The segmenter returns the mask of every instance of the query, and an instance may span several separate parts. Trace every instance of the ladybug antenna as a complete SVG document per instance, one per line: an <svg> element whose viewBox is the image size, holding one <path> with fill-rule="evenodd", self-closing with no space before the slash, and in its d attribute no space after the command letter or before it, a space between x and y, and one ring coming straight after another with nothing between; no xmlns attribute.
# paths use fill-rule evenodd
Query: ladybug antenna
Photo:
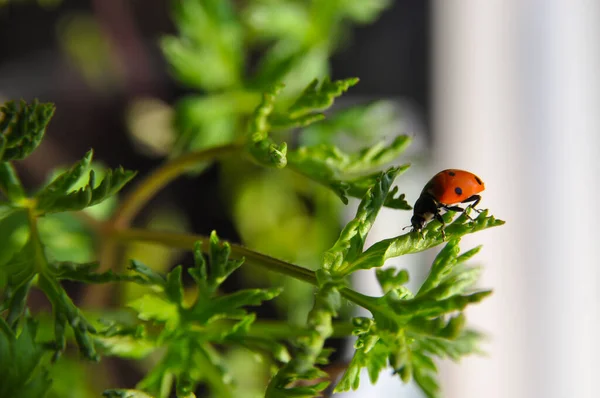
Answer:
<svg viewBox="0 0 600 398"><path fill-rule="evenodd" d="M411 226L413 225L409 225L404 227L401 229L404 230L407 228L413 227Z"/></svg>

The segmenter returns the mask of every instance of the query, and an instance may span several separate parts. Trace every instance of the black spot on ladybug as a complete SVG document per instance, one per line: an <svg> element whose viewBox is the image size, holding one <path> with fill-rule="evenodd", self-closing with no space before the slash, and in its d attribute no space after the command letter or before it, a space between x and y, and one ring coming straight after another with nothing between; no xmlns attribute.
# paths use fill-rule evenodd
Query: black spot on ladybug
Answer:
<svg viewBox="0 0 600 398"><path fill-rule="evenodd" d="M456 187L455 190L454 190L457 195L462 195L463 192L461 188L460 187Z"/></svg>
<svg viewBox="0 0 600 398"><path fill-rule="evenodd" d="M482 182L480 178L476 176L475 177L476 182L480 185L482 185Z"/></svg>
<svg viewBox="0 0 600 398"><path fill-rule="evenodd" d="M451 176L455 176L455 172L451 171L450 171L447 173Z"/></svg>

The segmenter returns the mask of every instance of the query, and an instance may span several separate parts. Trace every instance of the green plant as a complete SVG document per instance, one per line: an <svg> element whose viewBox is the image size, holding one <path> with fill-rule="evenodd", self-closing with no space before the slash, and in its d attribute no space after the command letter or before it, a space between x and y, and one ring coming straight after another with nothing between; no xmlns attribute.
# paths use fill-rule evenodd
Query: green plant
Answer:
<svg viewBox="0 0 600 398"><path fill-rule="evenodd" d="M114 389L103 392L108 397L168 397L173 387L178 397L192 397L200 384L218 397L243 396L244 391L233 381L228 369L234 362L227 356L241 349L260 357L268 366L261 392L268 397L313 397L330 385L324 368L332 352L325 344L330 337L357 336L354 355L334 391L344 391L358 387L360 370L365 367L373 383L388 366L405 382L413 378L429 397L439 396L434 357L457 359L478 351L479 333L466 328L463 310L491 293L473 288L480 270L465 264L480 248L460 253L460 236L503 224L483 210L476 219L445 213L447 242L443 242L437 222L431 222L420 235L411 232L375 243L367 249L364 242L381 208L411 210L393 182L410 165L390 166L410 143L409 136L399 136L389 144L382 142L347 152L334 145L335 133L341 125L364 142L370 106L355 107L321 121L334 100L358 82L356 78L332 81L326 78L326 61L336 44L332 40L348 20L369 21L386 5L386 1L370 2L368 6L343 0L329 2L249 1L240 13L227 0L175 2L174 15L181 36L165 38L162 44L175 76L188 86L205 91L179 101L176 114L178 138L167 160L117 201L115 196L136 174L123 168L103 169L92 162L92 151L70 168L56 172L43 188L27 194L18 177L13 163L27 157L39 145L55 108L50 104L9 102L3 106L0 127L0 191L5 199L0 205L0 288L4 294L0 306L0 397L40 397L76 387L51 383L64 366L77 360L65 349L73 341L86 359L97 361L101 355L146 361L145 375L134 390ZM273 256L286 245L267 241L280 238L261 230L263 241L251 241L249 247L221 241L214 232L209 237L130 226L139 212L157 192L178 176L197 173L219 160L228 189L238 194L248 179L281 178L276 189L312 193L317 209L329 209L332 198L347 205L349 197L361 199L355 216L320 254L314 271L264 254L252 248L265 243ZM260 268L311 287L307 295L314 298L303 322L261 320L247 308L282 299L293 290L282 278L271 278L272 285L224 293L220 286L233 272ZM127 270L120 269L115 247L139 241L194 252L194 265L160 272L132 258ZM85 310L74 304L62 284L72 280L87 287L96 284L129 284L143 289L119 310ZM444 244L418 292L407 290L408 272L382 267L385 260L420 251ZM383 294L379 297L366 296L350 288L347 278L356 271L375 268ZM52 235L90 236L74 227L83 226L101 239L101 264L87 242L70 239L67 249L61 248ZM257 71L247 78L244 60L253 45L267 48ZM52 317L42 310L30 308L27 297L33 288L43 293L52 305ZM369 310L371 317L341 316L346 302ZM299 128L299 145L285 144ZM242 231L248 217L244 211L237 219ZM302 252L301 242L292 241L291 246Z"/></svg>

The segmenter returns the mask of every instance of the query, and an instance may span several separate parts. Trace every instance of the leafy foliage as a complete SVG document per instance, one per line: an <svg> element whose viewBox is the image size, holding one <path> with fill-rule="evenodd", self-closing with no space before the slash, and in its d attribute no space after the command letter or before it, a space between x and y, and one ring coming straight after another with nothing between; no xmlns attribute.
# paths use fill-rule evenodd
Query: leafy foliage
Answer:
<svg viewBox="0 0 600 398"><path fill-rule="evenodd" d="M332 144L342 138L355 141L364 146L379 137L384 137L397 134L398 126L403 122L399 115L397 104L389 100L380 100L369 103L345 107L327 115L327 119L304 128L300 137L301 144L307 146L315 146L319 144ZM374 137L373 128L377 129L378 135Z"/></svg>
<svg viewBox="0 0 600 398"><path fill-rule="evenodd" d="M295 101L289 113L273 115L273 126L279 129L304 126L322 118L321 114L312 112L317 109L324 110L330 106L332 97L323 93L337 91L336 98L358 79L332 82L326 79L328 73L327 58L341 44L335 39L347 35L349 23L366 23L373 20L389 5L388 1L375 1L363 6L357 6L351 1L334 1L324 5L320 2L299 2L291 0L268 2L257 0L240 3L210 0L172 1L172 16L179 32L179 36L167 36L161 39L161 47L173 74L182 84L200 91L203 95L189 95L176 104L177 143L175 153L197 150L234 142L243 135L245 122L260 101L262 92L270 92L275 84L283 81L287 87L281 94L282 104ZM256 68L249 63L258 53L259 57ZM323 79L320 86L315 78Z"/></svg>
<svg viewBox="0 0 600 398"><path fill-rule="evenodd" d="M440 229L440 224L435 221L431 221L423 231L423 237L418 236L418 233L414 232L383 240L376 243L364 252L352 264L348 265L348 271L360 269L369 269L383 266L384 262L388 259L407 254L420 252L440 244L444 242ZM472 233L492 227L503 225L504 221L496 219L492 216L488 216L489 212L484 209L473 222L465 212L452 221L455 214L454 212L449 212L442 216L447 224L449 223L445 230L447 239L457 238L466 234Z"/></svg>
<svg viewBox="0 0 600 398"><path fill-rule="evenodd" d="M106 170L103 180L96 184L96 171L89 170L94 152L90 150L81 161L73 165L70 169L59 175L45 187L35 195L36 209L41 214L80 210L100 203L117 193L128 182L135 176L136 172L125 170L121 167L113 170ZM87 173L89 181L80 183ZM72 190L78 184L83 186L76 190Z"/></svg>
<svg viewBox="0 0 600 398"><path fill-rule="evenodd" d="M180 37L167 36L162 39L161 46L172 67L172 71L179 80L193 87L208 90L216 90L233 87L240 83L243 58L242 47L243 36L232 3L228 0L217 1L213 0L195 0L191 1L174 1L172 13L180 32Z"/></svg>
<svg viewBox="0 0 600 398"><path fill-rule="evenodd" d="M398 136L389 147L382 142L376 145L363 149L356 153L352 154L345 153L333 145L323 144L312 147L302 147L290 153L288 157L290 167L296 171L332 189L340 198L344 204L348 204L348 196L360 198L365 194L368 189L376 183L379 173L374 173L358 177L353 177L376 169L390 162L402 153L410 141L409 136ZM412 209L404 199L404 194L394 199L394 193L386 198L385 206L407 210ZM409 164L400 167L400 171L408 170Z"/></svg>
<svg viewBox="0 0 600 398"><path fill-rule="evenodd" d="M107 390L103 392L103 396L109 398L153 398L151 395L147 394L142 391L130 389L110 389L112 390Z"/></svg>
<svg viewBox="0 0 600 398"><path fill-rule="evenodd" d="M247 289L220 296L217 291L220 285L237 269L243 264L243 259L236 260L230 259L231 248L229 244L220 242L214 231L208 246L209 267L202 253L202 244L198 242L194 249L195 266L187 270L197 285L197 298L190 304L184 303L184 288L182 282L182 266L177 266L165 278L139 262L133 261L131 267L142 283L151 285L158 289L159 293L148 293L128 305L135 310L141 320L161 325L161 332L155 336L148 336L133 328L124 334L132 338L126 346L122 339L102 340L106 350L113 350L118 344L120 357L128 354L127 346L132 350L138 350L140 342L150 339L146 347L166 347L166 352L157 366L139 383L138 388L156 396L168 396L172 377L176 379L178 395L185 396L192 394L198 383L206 381L219 396L234 396L229 382L224 381L226 374L221 357L212 344L238 344L261 353L268 351L271 357L287 360L288 356L283 346L259 337L247 338L246 334L255 320L255 314L248 313L244 307L260 305L264 301L273 299L280 293L280 289ZM114 327L100 333L108 337L115 336ZM226 328L222 327L223 323L228 324Z"/></svg>
<svg viewBox="0 0 600 398"><path fill-rule="evenodd" d="M304 90L301 94L287 110L285 113L277 113L273 115L271 123L274 128L283 128L304 127L321 120L326 116L320 112L328 109L333 105L335 98L339 97L351 87L358 83L358 78L352 78L334 81L325 78L320 85L317 79L313 80Z"/></svg>
<svg viewBox="0 0 600 398"><path fill-rule="evenodd" d="M324 114L317 112L329 108L333 103L335 98L339 96L350 87L358 82L358 79L348 79L331 82L326 78L319 88L317 79L313 81L290 107L284 112L274 113L276 99L283 87L280 83L264 93L261 102L256 108L249 123L248 140L248 151L259 164L281 168L287 166L287 143L278 145L268 136L272 128L289 128L309 125L324 118Z"/></svg>
<svg viewBox="0 0 600 398"><path fill-rule="evenodd" d="M287 144L283 143L278 146L268 135L270 128L269 117L273 110L275 103L275 99L283 86L277 85L269 91L264 93L262 101L257 107L249 124L249 131L248 150L252 157L260 164L282 168L286 166L287 162Z"/></svg>
<svg viewBox="0 0 600 398"><path fill-rule="evenodd" d="M0 161L6 162L7 161L23 159L35 150L40 143L45 133L46 128L54 112L54 105L47 103L40 103L36 100L29 105L23 100L18 107L14 102L11 101L4 104L0 109L2 116L0 119Z"/></svg>
<svg viewBox="0 0 600 398"><path fill-rule="evenodd" d="M0 190L10 201L17 202L25 197L25 193L23 188L16 174L16 172L10 163L6 162L2 162L0 165Z"/></svg>
<svg viewBox="0 0 600 398"><path fill-rule="evenodd" d="M44 352L41 346L35 341L36 333L36 324L32 319L28 318L18 336L1 317L0 319L0 374L2 374L2 383L0 383L0 396L5 397L25 398L32 397L45 397L51 382L47 375L47 371L44 366L42 360Z"/></svg>
<svg viewBox="0 0 600 398"><path fill-rule="evenodd" d="M3 258L0 269L0 288L4 289L4 298L1 309L6 309L8 326L17 331L19 321L25 311L28 294L34 280L52 304L54 315L54 342L50 345L55 352L55 360L65 348L67 324L73 330L75 339L83 355L90 359L98 359L91 336L96 331L73 303L60 283L60 279L68 278L87 282L103 283L122 279L110 272L99 275L93 273L93 266L71 263L68 268L63 264L56 264L48 258L38 227L38 217L46 213L80 210L101 202L117 193L136 173L121 169L107 171L103 181L96 185L94 171L89 172L89 182L76 192L71 190L82 178L90 165L92 154L91 150L84 158L70 169L59 175L33 197L28 198L11 163L7 162L0 163L0 186L9 202L0 204L6 210L0 214L0 224L13 230L20 229L25 237L5 246L9 254ZM53 105L35 102L28 106L24 101L18 111L14 103L9 103L2 108L5 114L2 124L4 159L22 158L33 151L41 139L54 109Z"/></svg>
<svg viewBox="0 0 600 398"><path fill-rule="evenodd" d="M381 208L412 209L394 181L410 164L394 165L411 140L404 134L387 141L397 122L389 102L347 107L331 115L333 102L359 81L355 78L330 81L327 61L352 23L367 23L377 17L390 1L294 1L173 0L172 13L179 35L162 38L161 47L178 82L197 91L175 104L177 140L168 161L142 181L117 208L115 196L136 174L121 167L107 170L92 164L92 150L70 168L53 172L49 181L32 195L23 187L12 161L23 159L38 147L55 108L52 104L7 102L0 110L0 286L3 296L0 302L0 396L45 396L50 388L50 374L57 373L68 342L74 341L85 358L98 361L100 354L141 361L148 371L134 389L108 389L105 397L171 397L195 397L196 389L207 387L215 397L236 397L248 392L232 377L230 352L241 349L262 361L263 374L247 371L260 383L270 377L265 393L267 397L311 397L320 395L329 384L328 375L320 367L327 364L332 351L326 344L331 337L352 333L357 337L353 357L335 391L357 389L363 367L373 383L390 367L403 383L413 379L428 397L439 397L436 358L457 359L477 352L481 334L467 328L464 309L485 299L491 292L474 288L481 269L466 265L480 247L461 253L459 246L461 236L504 224L484 210L473 219L467 214L445 213L447 242L434 220L420 234L413 232L382 240L365 249L365 242ZM355 217L342 228L339 237L320 239L315 271L273 258L249 248L220 241L215 232L208 237L127 227L137 210L168 182L194 167L201 172L215 153L234 153L233 159L222 159L222 179L230 184L228 194L237 201L246 182L281 176L245 208L246 225L264 224L277 231L268 236L287 235L283 223L296 222L303 238L313 225L331 224L337 235L337 197L346 205L350 197L361 198ZM72 301L62 284L67 281L82 285L133 282L138 294L128 303L128 310L85 312ZM163 264L160 272L133 259L127 273L112 268L120 259L115 243L146 242L193 251L194 265L188 268ZM301 325L259 320L251 309L288 292L297 293L289 279L314 285L315 290L304 289L315 301ZM444 243L425 280L416 292L407 289L408 271L382 267L388 259L433 248ZM247 264L264 268L288 279L265 278L253 268L241 278L259 282L261 287L224 293L224 281ZM380 297L365 296L348 287L348 277L356 271L374 268L383 293ZM28 297L33 288L42 291L52 306L52 316L40 312L32 320ZM368 310L372 315L344 322L345 300ZM291 209L292 199L309 202L304 219L313 217L313 224L303 224ZM304 265L310 256L298 237L290 237L290 249ZM275 212L267 198L279 195L279 212ZM329 215L329 223L312 216L310 212ZM101 244L100 264L94 255L95 243ZM335 138L341 133L350 139L350 145ZM269 240L264 247L269 250L280 243ZM96 205L111 203L100 212ZM257 167L246 167L249 158ZM294 173L278 172L285 167Z"/></svg>
<svg viewBox="0 0 600 398"><path fill-rule="evenodd" d="M284 113L275 113L275 99L282 86L276 86L266 93L249 123L247 151L259 164L285 166L289 155L289 166L297 172L330 187L344 187L337 193L341 197L364 194L355 217L343 229L337 241L324 255L321 267L314 275L317 292L304 331L293 340L294 356L279 341L249 333L257 317L245 308L275 298L282 290L278 288L248 289L224 295L218 292L219 287L243 262L242 258L232 259L230 244L220 242L214 232L206 245L194 245L195 265L187 271L197 286L195 300L187 300L182 279L183 267L178 265L165 277L133 259L130 273L119 274L109 270L97 273L98 263L67 261L48 257L39 229L38 217L46 214L78 210L97 204L115 194L135 173L121 169L107 170L103 181L96 184L91 151L79 162L56 176L32 197L28 198L12 165L4 161L0 174L3 190L9 202L0 207L0 223L7 242L12 242L0 258L0 282L5 291L1 309L7 315L2 322L7 346L18 346L20 339L34 346L33 357L41 355L41 347L31 339L33 324L28 319L18 339L15 334L27 310L27 296L34 284L42 290L52 304L54 337L45 347L54 351L54 361L66 347L68 325L82 354L89 359L98 360L97 347L105 354L137 359L162 351L162 357L137 386L138 390L107 390L105 396L167 396L174 381L178 396L192 396L199 383L207 384L218 396L235 396L235 390L217 346L238 345L282 365L268 384L266 396L316 396L327 387L326 374L316 366L327 362L326 340L333 335L333 319L338 316L344 296L371 311L373 318L355 318L354 334L358 336L355 355L336 390L343 391L358 387L360 370L367 367L372 382L389 364L404 382L413 377L429 397L436 397L439 391L433 357L458 359L477 350L478 333L464 329L464 308L485 298L490 291L470 291L480 271L464 265L480 248L459 255L458 243L461 235L503 224L483 211L473 220L465 212L450 223L454 213L444 214L450 241L435 259L430 274L416 294L403 287L409 277L405 271L377 271L384 294L381 298L364 296L347 288L344 278L359 269L380 268L388 258L424 250L443 242L436 222L429 223L421 236L413 232L379 242L364 250L365 241L381 207L410 208L393 184L395 177L407 169L408 165L393 167L384 172L373 171L394 160L408 144L409 138L401 135L389 146L381 144L348 155L330 144L299 148L286 155L286 144L276 145L270 137L274 121ZM129 306L136 311L140 323L126 324L111 320L101 328L89 322L60 284L63 279L86 284L132 282L154 289L131 302ZM338 91L317 90L312 84L288 110L288 120L314 115L313 110L329 104ZM47 388L48 380L43 372L37 378L33 388ZM209 254L210 269L202 253L203 249ZM332 95L327 101L318 99L319 95ZM23 384L15 375L15 386ZM14 234L21 227L22 234Z"/></svg>
<svg viewBox="0 0 600 398"><path fill-rule="evenodd" d="M278 371L270 382L266 392L266 397L303 396L309 397L317 395L327 386L329 382L319 382L306 387L300 387L288 386L292 382L298 380L312 380L323 375L322 371L314 366L323 350L325 340L332 335L332 318L336 316L341 305L341 297L340 290L345 286L342 278L337 272L341 265L353 259L362 249L367 234L372 226L376 216L382 206L394 179L399 172L400 168L393 168L381 174L376 185L368 190L359 207L355 218L345 227L336 243L324 255L322 269L316 273L319 288L316 295L314 306L308 317L308 325L311 330L308 336L298 340L298 349L291 361Z"/></svg>
<svg viewBox="0 0 600 398"><path fill-rule="evenodd" d="M472 330L464 330L465 318L462 312L467 305L479 302L492 292L471 290L478 277L479 269L466 266L465 262L480 249L476 248L459 255L459 239L452 239L435 258L428 276L415 295L402 285L408 281L408 274L403 270L396 272L392 269L378 272L377 276L385 294L379 298L369 298L365 307L373 314L373 318L354 318L354 333L358 338L355 344L356 352L342 379L336 387L336 391L345 391L358 388L361 368L367 368L371 382L376 383L380 372L389 364L405 383L413 377L428 397L439 397L439 388L436 378L437 369L431 357L448 358L458 360L463 356L479 352L477 345L480 335Z"/></svg>

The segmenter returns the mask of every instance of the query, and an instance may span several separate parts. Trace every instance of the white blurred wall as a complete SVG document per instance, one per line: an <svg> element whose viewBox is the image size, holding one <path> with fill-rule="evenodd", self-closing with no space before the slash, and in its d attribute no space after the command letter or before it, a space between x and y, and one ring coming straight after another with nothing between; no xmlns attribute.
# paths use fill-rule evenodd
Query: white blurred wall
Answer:
<svg viewBox="0 0 600 398"><path fill-rule="evenodd" d="M600 196L600 1L569 0L435 0L434 5L433 31L435 170L451 167L468 169L479 175L486 183L482 207L491 209L494 215L507 221L506 225L463 239L465 246L483 242L484 248L478 259L486 265L482 285L496 289L494 296L469 312L469 322L490 334L489 358L473 358L443 367L444 397L461 398L600 397L600 391L595 382L600 379L600 223L596 214L596 201Z"/></svg>

